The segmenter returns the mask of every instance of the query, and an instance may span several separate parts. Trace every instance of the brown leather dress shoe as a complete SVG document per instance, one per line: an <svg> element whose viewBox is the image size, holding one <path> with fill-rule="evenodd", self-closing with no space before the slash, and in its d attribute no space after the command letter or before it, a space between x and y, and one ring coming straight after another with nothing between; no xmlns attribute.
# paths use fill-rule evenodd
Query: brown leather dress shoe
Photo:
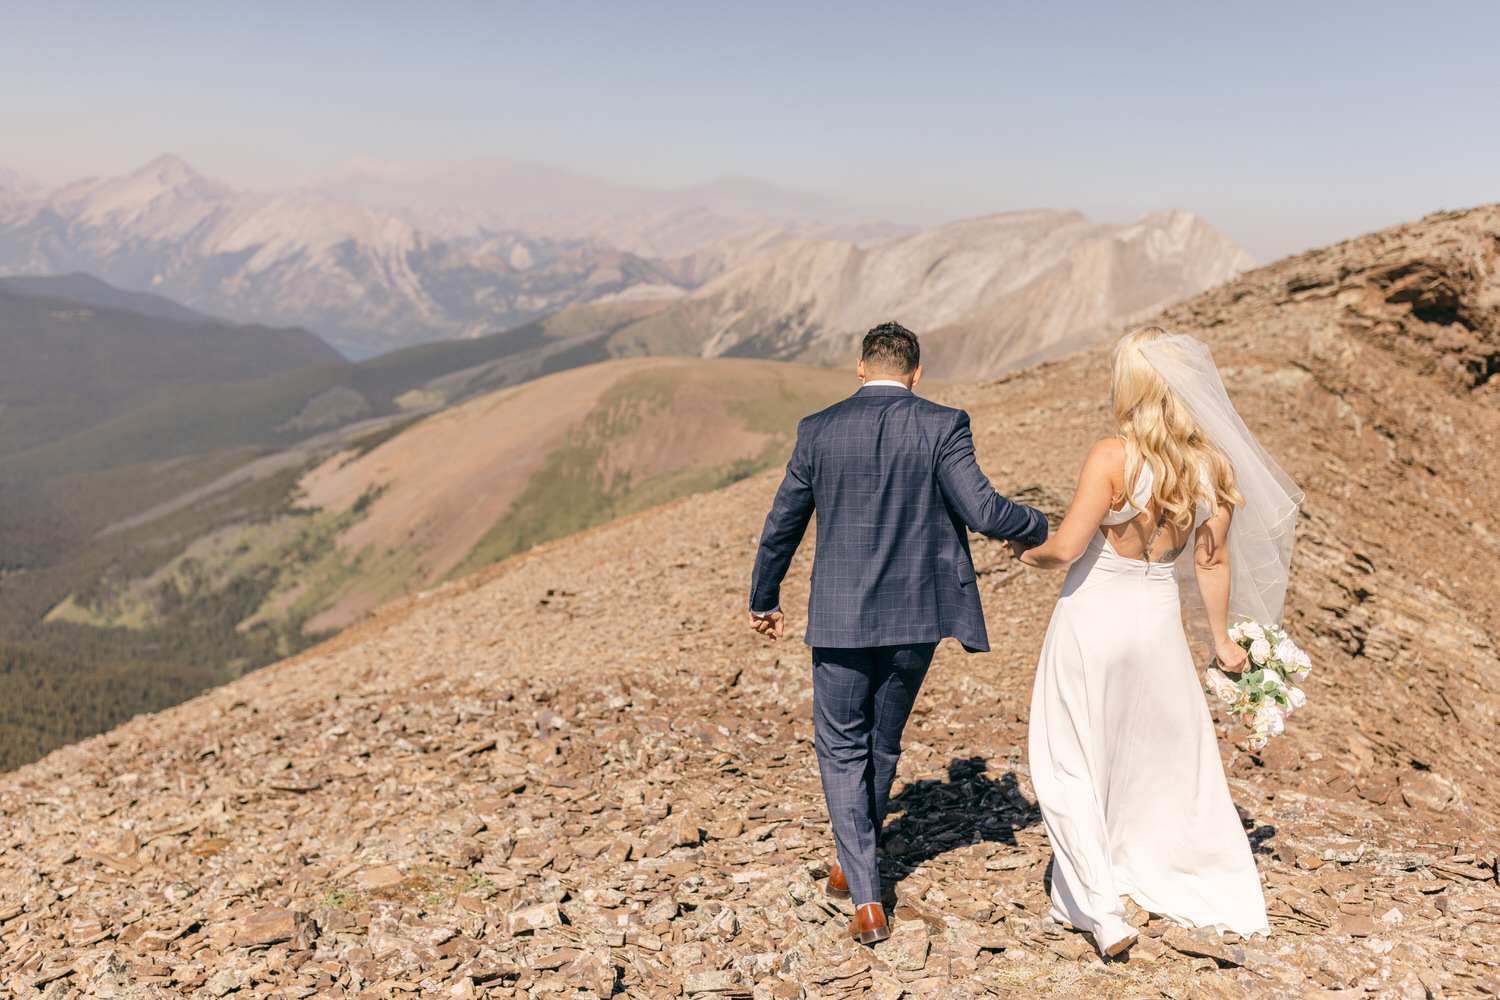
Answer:
<svg viewBox="0 0 1500 1000"><path fill-rule="evenodd" d="M840 865L835 863L832 867L825 886L825 892L828 897L836 899L850 899L850 891Z"/></svg>
<svg viewBox="0 0 1500 1000"><path fill-rule="evenodd" d="M857 943L871 945L891 937L883 906L878 903L871 903L859 907L849 924L849 934Z"/></svg>

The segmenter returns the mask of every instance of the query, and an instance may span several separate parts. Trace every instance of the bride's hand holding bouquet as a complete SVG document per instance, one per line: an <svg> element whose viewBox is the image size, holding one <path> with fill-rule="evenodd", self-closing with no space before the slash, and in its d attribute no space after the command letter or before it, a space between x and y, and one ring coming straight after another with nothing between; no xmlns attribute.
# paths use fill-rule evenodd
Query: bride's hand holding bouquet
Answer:
<svg viewBox="0 0 1500 1000"><path fill-rule="evenodd" d="M1245 745L1252 751L1263 749L1270 739L1284 731L1285 719L1306 704L1306 695L1297 685L1303 682L1311 671L1311 660L1279 626L1261 624L1247 620L1232 626L1225 637L1215 644L1215 659L1205 673L1208 688L1227 705L1226 711L1251 731Z"/></svg>

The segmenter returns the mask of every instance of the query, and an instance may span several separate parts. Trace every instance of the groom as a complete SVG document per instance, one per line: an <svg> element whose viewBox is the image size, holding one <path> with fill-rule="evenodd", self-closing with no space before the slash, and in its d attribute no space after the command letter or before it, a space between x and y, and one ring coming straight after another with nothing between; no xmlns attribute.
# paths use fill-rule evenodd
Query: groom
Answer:
<svg viewBox="0 0 1500 1000"><path fill-rule="evenodd" d="M939 639L953 636L970 652L989 649L965 528L1028 548L1044 542L1049 527L1043 513L1000 497L977 465L967 413L919 398L911 391L921 377L917 337L898 323L884 323L867 333L855 371L863 387L849 398L800 422L796 444L764 529L753 570L750 599L750 627L776 641L784 632L779 588L815 509L819 517L805 642L812 647L815 749L838 854L827 885L830 896L851 897L856 910L848 933L868 945L890 936L880 894L876 848L900 754L902 733Z"/></svg>

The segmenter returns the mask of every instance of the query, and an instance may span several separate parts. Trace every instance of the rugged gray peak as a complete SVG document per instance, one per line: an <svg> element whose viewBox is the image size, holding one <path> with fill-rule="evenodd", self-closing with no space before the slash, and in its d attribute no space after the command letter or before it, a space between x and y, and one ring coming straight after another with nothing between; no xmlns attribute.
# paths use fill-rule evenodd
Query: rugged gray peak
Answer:
<svg viewBox="0 0 1500 1000"><path fill-rule="evenodd" d="M253 322L306 325L347 346L382 349L511 327L579 301L619 292L637 284L673 284L670 276L656 265L620 251L528 241L508 245L505 255L459 248L421 229L394 213L307 194L265 194L239 190L199 175L180 159L167 155L124 177L80 181L37 195L0 198L0 274L59 274L87 270L125 289L156 292L192 308Z"/></svg>

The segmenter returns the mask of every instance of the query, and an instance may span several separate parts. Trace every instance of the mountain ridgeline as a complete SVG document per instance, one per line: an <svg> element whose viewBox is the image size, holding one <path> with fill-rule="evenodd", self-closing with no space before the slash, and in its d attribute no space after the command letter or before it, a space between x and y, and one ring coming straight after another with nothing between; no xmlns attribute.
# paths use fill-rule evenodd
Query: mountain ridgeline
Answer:
<svg viewBox="0 0 1500 1000"><path fill-rule="evenodd" d="M1255 263L1237 244L1186 212L1151 214L1128 226L1095 225L1077 213L1037 211L985 217L900 236L868 248L840 242L789 241L697 289L691 295L620 333L649 351L695 343L704 355L767 357L811 363L851 362L864 330L893 317L921 333L927 371L939 377L970 378L991 375L1027 361L1072 350L1140 320L1171 303L1231 279Z"/></svg>
<svg viewBox="0 0 1500 1000"><path fill-rule="evenodd" d="M312 187L273 195L243 191L200 175L182 160L167 155L124 177L84 180L52 190L18 190L0 196L0 274L59 276L85 269L126 290L164 295L190 308L242 322L303 326L346 349L369 353L514 327L580 303L613 300L669 302L702 291L669 325L685 334L666 338L674 351L719 356L741 343L740 355L792 357L791 341L839 339L894 314L927 332L969 317L982 329L951 334L969 347L950 349L954 364L985 371L1056 341L1096 335L1109 324L1223 280L1252 263L1234 243L1184 212L1148 216L1129 226L1096 226L1075 213L1021 212L952 224L921 232L859 216L852 206L738 180L672 193L625 189L526 165L491 163L403 168L366 162L322 178ZM1044 321L1027 321L1024 310L1049 296L1069 300L1068 307L1047 300ZM974 340L999 340L999 351L970 350ZM847 354L846 341L806 355ZM647 345L662 342L657 329L639 338Z"/></svg>

